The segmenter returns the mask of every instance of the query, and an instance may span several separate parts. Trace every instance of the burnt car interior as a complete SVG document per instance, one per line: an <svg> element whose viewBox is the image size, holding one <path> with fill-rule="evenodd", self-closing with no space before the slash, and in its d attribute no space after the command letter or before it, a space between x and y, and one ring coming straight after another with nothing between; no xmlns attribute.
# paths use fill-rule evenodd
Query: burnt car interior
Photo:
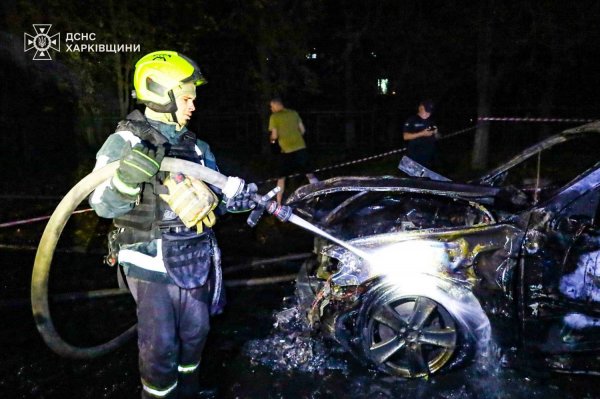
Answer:
<svg viewBox="0 0 600 399"><path fill-rule="evenodd" d="M583 354L597 351L600 347L600 182L594 181L588 190L569 202L558 213L541 218L539 211L532 214L533 223L528 233L528 242L537 242L534 250L530 250L523 258L524 274L522 282L524 291L523 328L524 346L552 354L578 353ZM583 366L570 365L574 368Z"/></svg>
<svg viewBox="0 0 600 399"><path fill-rule="evenodd" d="M471 202L458 198L399 192L363 191L352 194L338 205L332 208L329 213L323 213L317 223L326 225L331 233L344 239L351 239L380 234L445 227L468 227L481 224L488 224L494 221L492 215L483 208ZM326 198L320 197L314 201L325 202Z"/></svg>

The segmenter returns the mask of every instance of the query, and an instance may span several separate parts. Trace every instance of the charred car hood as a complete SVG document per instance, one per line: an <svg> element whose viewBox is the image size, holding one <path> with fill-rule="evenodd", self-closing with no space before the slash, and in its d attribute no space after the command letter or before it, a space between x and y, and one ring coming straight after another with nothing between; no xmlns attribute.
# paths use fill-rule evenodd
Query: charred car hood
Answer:
<svg viewBox="0 0 600 399"><path fill-rule="evenodd" d="M447 181L439 181L413 177L405 178L388 176L366 177L351 176L353 177L338 177L300 187L287 199L287 204L291 206L302 215L319 224L324 221L315 216L315 210L324 207L320 204L316 204L319 198L324 198L345 193L349 196L353 193L393 193L411 195L431 196L472 202L501 211L507 214L516 214L531 207L522 191L511 186L501 187L494 187L477 184L470 184ZM312 202L311 206L306 205Z"/></svg>
<svg viewBox="0 0 600 399"><path fill-rule="evenodd" d="M318 245L317 250L327 257L338 261L334 281L338 286L358 285L381 274L386 273L389 265L394 270L397 258L413 259L410 263L419 270L428 270L434 275L452 274L455 278L462 273L461 280L469 280L474 260L484 256L501 255L505 257L513 256L523 233L519 228L506 223L498 223L497 212L492 213L488 208L496 210L504 192L502 188L427 179L385 177L338 177L300 188L287 200L297 213L334 235L373 255L373 259L366 263L355 254L335 245ZM502 282L497 280L498 273L490 273L488 280L498 289L504 288ZM514 265L506 263L506 268L511 270Z"/></svg>

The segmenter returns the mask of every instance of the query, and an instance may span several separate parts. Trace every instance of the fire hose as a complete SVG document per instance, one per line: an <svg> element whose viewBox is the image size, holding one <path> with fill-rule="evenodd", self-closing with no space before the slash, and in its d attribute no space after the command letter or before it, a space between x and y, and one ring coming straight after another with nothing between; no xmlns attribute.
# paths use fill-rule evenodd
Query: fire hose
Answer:
<svg viewBox="0 0 600 399"><path fill-rule="evenodd" d="M120 162L114 162L89 174L73 187L61 201L52 215L42 235L35 258L32 276L31 291L31 299L33 315L37 328L47 345L59 355L73 358L86 359L94 358L107 353L119 347L136 334L136 325L134 325L116 337L102 344L89 347L82 347L74 346L64 341L55 329L50 312L48 298L48 285L51 263L58 240L70 216L78 205L99 185L112 177ZM227 177L215 171L190 162L166 157L161 164L161 170L181 172L201 179L220 188L224 187Z"/></svg>
<svg viewBox="0 0 600 399"><path fill-rule="evenodd" d="M48 291L49 274L54 253L61 234L71 215L79 204L98 186L112 177L120 162L113 162L100 169L94 171L85 177L68 192L52 214L40 240L34 263L31 287L31 300L34 319L36 326L42 337L51 350L62 356L81 359L91 359L105 354L118 348L135 335L136 331L135 324L116 337L104 343L95 346L81 347L70 344L61 337L54 326L49 308ZM360 255L360 251L346 243L333 237L292 213L291 208L284 206L280 206L272 199L278 190L274 189L264 196L256 195L255 199L258 205L251 213L247 223L254 227L265 211L275 216L282 221L289 221L324 237ZM228 178L220 173L192 162L171 158L165 158L161 164L161 171L178 172L200 179L221 189L225 186Z"/></svg>

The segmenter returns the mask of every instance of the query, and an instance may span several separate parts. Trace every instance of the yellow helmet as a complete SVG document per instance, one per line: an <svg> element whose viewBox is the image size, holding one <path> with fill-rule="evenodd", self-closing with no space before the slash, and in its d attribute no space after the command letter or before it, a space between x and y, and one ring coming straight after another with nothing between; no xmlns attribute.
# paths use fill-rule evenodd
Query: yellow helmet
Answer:
<svg viewBox="0 0 600 399"><path fill-rule="evenodd" d="M176 111L177 107L174 94L173 89L182 83L193 82L196 87L206 83L196 63L187 57L174 51L155 51L144 56L136 63L133 81L134 85L136 98L154 111L165 113L171 113Z"/></svg>

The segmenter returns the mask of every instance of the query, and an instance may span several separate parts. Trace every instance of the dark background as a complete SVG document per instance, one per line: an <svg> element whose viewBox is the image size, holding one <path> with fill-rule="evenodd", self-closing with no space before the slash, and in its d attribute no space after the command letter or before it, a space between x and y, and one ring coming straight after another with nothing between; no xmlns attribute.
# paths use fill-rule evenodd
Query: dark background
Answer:
<svg viewBox="0 0 600 399"><path fill-rule="evenodd" d="M34 201L30 195L61 196L92 168L96 151L126 113L136 107L129 97L134 64L143 54L160 49L177 50L196 60L210 84L199 88L191 129L212 146L223 173L257 181L273 177L267 139L268 101L272 95L282 96L288 106L299 111L307 128L307 140L315 168L322 167L402 147L401 126L422 98L431 97L437 104L436 115L442 135L475 126L478 116L509 116L598 119L599 115L600 1L505 2L497 0L473 2L444 1L240 0L207 0L172 3L157 0L45 1L3 0L0 5L0 163L0 222L50 214L56 205L54 197ZM219 385L225 397L326 397L354 393L354 397L381 397L508 398L597 397L595 380L503 371L497 382L466 374L443 376L428 383L416 382L398 384L396 380L374 375L355 365L345 372L325 372L325 376L272 371L269 367L250 367L241 347L247 340L266 337L272 324L271 313L281 309L281 297L293 295L292 284L264 288L231 290L229 312L216 319L206 356L209 371L203 374L203 383ZM75 362L50 353L35 330L27 301L33 254L22 249L37 246L44 222L1 230L1 243L19 246L21 251L4 250L0 253L2 300L9 299L0 310L5 325L0 334L4 357L0 369L0 390L4 397L136 397L138 392L137 351L133 342L110 356L88 362ZM484 168L542 137L578 123L492 123L440 142L439 170L445 174L465 174ZM226 263L310 250L312 236L265 218L254 231L244 227L244 218L230 215L217 225ZM67 266L58 277L70 276L68 291L103 288L95 274L100 273L115 283L100 261L103 248L95 217L90 214L71 219L75 233L62 235L61 246L85 246L92 254L58 257L59 267ZM80 303L72 312L65 306L67 325L84 323L83 331L100 331L114 321L112 309L130 323L132 304ZM52 51L52 61L33 61L33 51L24 52L24 33L34 34L32 24L52 24L52 34L61 32L61 52ZM139 44L140 53L66 52L66 33L95 33L96 41L77 44ZM344 174L395 174L399 155L319 173L319 179ZM389 87L385 94L377 86L378 79L388 79ZM291 188L304 182L291 179ZM79 328L63 328L79 335Z"/></svg>
<svg viewBox="0 0 600 399"><path fill-rule="evenodd" d="M307 138L316 168L401 147L401 123L414 112L419 99L429 97L437 103L436 115L443 134L474 125L477 116L510 116L592 118L598 117L600 76L596 63L600 56L600 3L594 1L478 2L434 1L429 2L312 0L252 1L204 0L175 4L154 0L75 2L57 0L31 1L6 0L0 7L0 120L4 129L0 137L2 170L11 172L1 188L6 192L46 192L69 186L90 170L94 154L121 118L136 105L129 99L134 62L145 53L159 49L174 49L196 60L210 83L198 90L197 109L190 128L212 145L223 171L256 180L270 177L267 143L268 98L280 94L288 106L299 111L307 127ZM474 134L444 151L461 153L446 160L446 166L484 168L495 159L497 143L519 145L564 128L556 125L494 124L477 133L490 136L472 150L484 158L470 161ZM33 23L52 23L52 33L61 32L61 52L52 51L53 61L32 61L33 51L23 52L23 33L34 34ZM96 33L96 39L75 44L140 44L140 53L67 52L65 42L68 33ZM377 79L389 79L387 94L378 89ZM395 162L373 171L394 174ZM361 173L355 169L321 175Z"/></svg>

